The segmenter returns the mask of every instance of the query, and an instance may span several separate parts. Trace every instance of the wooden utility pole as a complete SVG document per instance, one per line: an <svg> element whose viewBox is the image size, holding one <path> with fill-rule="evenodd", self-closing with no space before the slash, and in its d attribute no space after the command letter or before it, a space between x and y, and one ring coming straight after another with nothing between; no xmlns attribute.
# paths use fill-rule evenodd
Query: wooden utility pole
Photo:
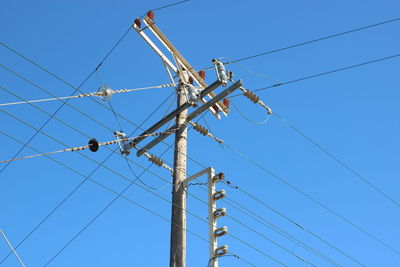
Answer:
<svg viewBox="0 0 400 267"><path fill-rule="evenodd" d="M185 109L176 116L176 124L179 129L175 134L174 166L173 179L172 202L171 228L170 249L170 267L186 267L186 192L182 182L186 179L186 170L187 138L187 128L185 124L187 114L187 110ZM177 106L178 108L187 101L183 87L181 84L178 88L177 101Z"/></svg>

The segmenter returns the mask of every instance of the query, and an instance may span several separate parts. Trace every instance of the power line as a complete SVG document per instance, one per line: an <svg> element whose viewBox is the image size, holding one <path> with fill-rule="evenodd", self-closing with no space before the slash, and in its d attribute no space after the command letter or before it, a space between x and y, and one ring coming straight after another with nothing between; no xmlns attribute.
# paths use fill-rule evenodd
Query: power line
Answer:
<svg viewBox="0 0 400 267"><path fill-rule="evenodd" d="M75 88L71 94L71 96L75 94L89 79L94 73L104 62L110 55L119 44L125 37L128 33L130 31L131 27L130 27L117 42L107 54L103 58L94 70L91 72L89 74L78 87ZM51 73L36 63L10 47L1 42L0 43L0 44L7 48L31 63L40 68L48 73ZM54 115L56 115L67 102L68 100L67 98L66 101L61 104L53 114L39 129L40 130L44 128L50 121ZM28 139L29 140L25 143L28 144L35 138L38 133L38 131L37 131ZM18 156L20 152L24 149L26 145L24 145L15 153L14 158ZM10 165L11 161L10 161L0 170L0 174ZM61 80L65 82L65 81L57 76L54 76L58 78L57 79Z"/></svg>
<svg viewBox="0 0 400 267"><path fill-rule="evenodd" d="M4 239L7 243L11 250L14 254L22 266L25 267L25 265L18 254L15 250L14 248L6 236L2 229L0 229L0 232Z"/></svg>
<svg viewBox="0 0 400 267"><path fill-rule="evenodd" d="M398 57L400 56L400 54L395 54L389 56L372 60L340 68L320 73L312 75L299 78L285 82L265 87L259 88L252 91L254 92L261 91L284 85L285 85L302 81L334 73L354 68L379 62L387 60ZM230 96L230 98L236 97L241 95L242 94L238 94Z"/></svg>
<svg viewBox="0 0 400 267"><path fill-rule="evenodd" d="M360 31L390 23L399 21L400 17L392 19L365 26L338 33L322 37L308 41L292 45L277 49L264 52L254 55L241 58L224 63L225 65L235 63L246 60L278 52L305 45L325 40L352 33ZM211 68L206 68L209 69Z"/></svg>
<svg viewBox="0 0 400 267"><path fill-rule="evenodd" d="M254 249L270 259L275 261L280 264L285 265L284 264L274 258L261 250L244 241L237 237L232 235L233 234L228 234L231 236L253 249ZM5 111L0 109L0 111L8 115L34 129L37 130L37 128L33 126L19 118ZM131 179L119 173L113 169L108 167L103 164L102 167L107 169L116 174L129 181L133 181ZM136 185L162 199L172 204L171 201L170 201L142 186L138 184L136 184ZM67 145L53 137L45 133L42 130L38 131L50 138L66 146L68 146ZM208 222L197 215L187 210L185 211L188 212L188 213L207 223L208 225ZM99 164L98 162L89 157L84 154L83 154L78 151L79 154L96 163ZM149 172L157 176L166 181L167 181L160 176L150 171ZM144 168L144 167L134 162L132 162L136 165L142 168ZM107 147L107 148L111 150L111 149ZM177 208L181 208L183 207L179 207ZM112 152L115 153L115 151Z"/></svg>
<svg viewBox="0 0 400 267"><path fill-rule="evenodd" d="M342 161L323 147L311 138L306 135L296 127L278 114L274 113L275 117L276 117L282 122L288 126L311 143L331 158L337 162L341 166L349 171L362 181L368 185L378 193L385 198L400 208L400 204L376 186L369 181L359 173Z"/></svg>
<svg viewBox="0 0 400 267"><path fill-rule="evenodd" d="M189 157L189 158L201 166L203 166L203 167L205 166L200 163ZM135 125L137 124L135 124L129 120L128 121L130 122ZM120 115L119 116L123 118L125 118ZM100 124L104 125L101 123L100 123ZM107 126L107 128L108 128L108 127Z"/></svg>
<svg viewBox="0 0 400 267"><path fill-rule="evenodd" d="M117 194L118 196L123 198L129 202L157 216L166 221L171 223L171 221L158 213L153 211L154 210L149 209L137 202L136 202L129 198L119 193L107 186L91 178L87 178L89 180L95 184L113 193L113 194ZM61 162L47 155L46 156L47 158L57 163L67 169L85 178L86 181L87 176L86 176L75 169L71 168L73 167L68 166ZM23 142L8 134L0 130L0 133L17 142L21 144L25 144ZM192 231L188 229L186 229L187 231L203 241L207 242L209 241ZM41 153L40 151L36 149L29 145L27 145L27 147L37 152L37 153Z"/></svg>
<svg viewBox="0 0 400 267"><path fill-rule="evenodd" d="M21 104L30 103L44 102L57 100L61 100L75 98L79 98L96 96L100 97L105 95L104 94L103 92L96 91L96 92L82 94L70 96L61 97L57 97L44 99L32 100L16 102L2 103L0 103L0 106L8 106ZM158 88L163 88L172 86L172 84L162 84L164 85L154 86L144 87L132 89L128 89L110 90L111 95L112 94L127 93L137 91L153 89Z"/></svg>
<svg viewBox="0 0 400 267"><path fill-rule="evenodd" d="M99 164L96 167L88 176L85 176L85 179L80 182L63 200L56 205L56 207L51 210L51 212L44 217L39 224L38 224L20 241L16 247L17 248L37 230L46 220L54 214L54 212L74 194L87 180L90 177L111 157L118 148L116 148ZM147 117L139 126L141 126L151 118L168 100L170 98L175 94L173 93L165 100L154 110ZM1 265L11 254L10 252L6 257L1 260L0 263ZM69 127L77 131L81 134L85 136L87 135L85 134L79 130L70 126ZM31 103L32 106L37 108L46 114L51 115L36 106L32 104ZM133 135L139 128L138 126L129 136ZM61 122L57 117L53 117L56 119L60 121ZM14 95L18 97L18 96L14 94ZM19 97L19 98L23 100L23 99ZM63 124L67 125L66 123Z"/></svg>
<svg viewBox="0 0 400 267"><path fill-rule="evenodd" d="M259 249L247 242L231 234L228 234L232 237L249 247L257 251L261 254L270 259L282 265L286 265L281 262L263 251ZM169 200L139 184L134 184L150 193L163 200L173 205L177 205ZM133 180L126 176L107 166L103 164L102 167L114 173L115 174L120 176L126 180L132 182ZM5 111L0 109L0 111L10 116L32 128L37 130L37 128L33 126L19 118ZM185 209L186 212L208 224L208 221L197 215L189 210ZM40 130L41 133L61 144L68 146L56 138L55 138L47 134ZM97 164L99 164L97 161L78 151L77 153L94 162ZM166 181L167 181L160 176L148 170L149 172ZM131 161L136 165L142 168L145 168L139 164ZM178 208L183 209L182 207L177 206ZM107 148L111 150L108 146Z"/></svg>
<svg viewBox="0 0 400 267"><path fill-rule="evenodd" d="M235 149L229 146L225 143L224 145L232 151L248 161L262 170L266 173L288 186L301 195L306 198L315 203L330 213L341 219L366 235L397 254L400 255L400 251L396 249L384 242L380 239L349 220L347 218L328 207L318 200L305 193L279 176L267 169L262 165L257 162L253 159L247 156Z"/></svg>

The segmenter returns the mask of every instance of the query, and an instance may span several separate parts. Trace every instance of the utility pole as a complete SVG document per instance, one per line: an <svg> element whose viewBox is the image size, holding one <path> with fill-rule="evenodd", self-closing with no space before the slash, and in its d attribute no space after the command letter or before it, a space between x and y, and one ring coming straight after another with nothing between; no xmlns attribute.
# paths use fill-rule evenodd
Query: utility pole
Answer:
<svg viewBox="0 0 400 267"><path fill-rule="evenodd" d="M126 136L117 136L121 141L121 153L129 154L130 149L134 147L137 151L136 155L139 157L143 155L158 166L166 167L162 160L154 155L149 154L151 149L170 135L175 132L174 157L174 169L169 168L173 175L170 253L170 267L186 267L186 193L187 185L186 181L187 143L187 124L195 125L194 129L220 142L221 140L216 138L203 127L192 121L207 110L220 120L222 114L227 116L229 112L229 101L225 98L240 87L242 91L242 80L234 82L231 73L226 72L224 65L217 59L212 60L218 79L208 86L205 80L205 71L197 72L172 44L156 25L153 11L149 11L143 19L136 18L132 27L145 41L161 59L169 78L177 93L177 108L171 112L131 141L126 140ZM215 201L224 196L224 191L216 192L214 183L220 180L212 180L214 173L213 168L209 175L209 238L210 246L209 253L211 266L218 267L218 257L228 253L228 249L226 245L217 248L217 238L228 233L226 227L217 228L216 219L226 214L226 209L216 209ZM167 57L162 50L151 39L145 32L145 30L155 36L171 56ZM154 132L176 117L176 124L170 127L165 131L160 133ZM144 146L138 144L151 135L158 136ZM221 85L226 88L219 93L213 92ZM194 109L188 114L189 107ZM228 81L232 82L228 86ZM143 22L145 26L141 27Z"/></svg>
<svg viewBox="0 0 400 267"><path fill-rule="evenodd" d="M172 203L170 251L170 267L182 267L186 266L186 192L182 182L186 179L187 130L185 125L187 114L187 108L177 115L176 120L176 124L179 129L175 133L174 169L173 176ZM178 87L177 100L177 109L187 101L185 95L183 86L179 83Z"/></svg>

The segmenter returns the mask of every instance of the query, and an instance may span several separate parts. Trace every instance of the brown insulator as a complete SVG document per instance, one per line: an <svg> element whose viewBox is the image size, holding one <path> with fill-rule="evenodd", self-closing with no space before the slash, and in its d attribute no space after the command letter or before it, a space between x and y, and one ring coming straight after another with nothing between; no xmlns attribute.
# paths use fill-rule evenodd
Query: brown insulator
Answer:
<svg viewBox="0 0 400 267"><path fill-rule="evenodd" d="M199 124L196 124L194 127L194 129L200 133L204 136L206 136L208 134L208 130Z"/></svg>
<svg viewBox="0 0 400 267"><path fill-rule="evenodd" d="M141 24L141 22L139 18L136 18L134 21L134 25L136 25L140 30Z"/></svg>
<svg viewBox="0 0 400 267"><path fill-rule="evenodd" d="M154 12L151 10L147 12L147 17L152 20L154 19Z"/></svg>
<svg viewBox="0 0 400 267"><path fill-rule="evenodd" d="M205 71L202 71L202 70L198 72L199 76L204 80L205 80L205 75L206 75Z"/></svg>
<svg viewBox="0 0 400 267"><path fill-rule="evenodd" d="M254 103L258 103L259 101L259 97L249 90L248 90L243 94L248 98Z"/></svg>

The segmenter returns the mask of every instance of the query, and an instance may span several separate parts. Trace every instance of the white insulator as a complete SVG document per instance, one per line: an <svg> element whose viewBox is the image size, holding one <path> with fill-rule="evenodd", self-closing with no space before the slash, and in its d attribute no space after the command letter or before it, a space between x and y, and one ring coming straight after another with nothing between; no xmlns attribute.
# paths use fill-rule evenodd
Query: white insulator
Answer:
<svg viewBox="0 0 400 267"><path fill-rule="evenodd" d="M110 101L114 93L112 89L107 85L102 85L98 90L100 98L104 101Z"/></svg>
<svg viewBox="0 0 400 267"><path fill-rule="evenodd" d="M219 173L212 178L212 182L215 183L222 181L225 177L224 173L220 172L222 173Z"/></svg>
<svg viewBox="0 0 400 267"><path fill-rule="evenodd" d="M198 100L197 92L193 85L189 84L187 84L187 89L188 97L191 102L197 102Z"/></svg>
<svg viewBox="0 0 400 267"><path fill-rule="evenodd" d="M226 69L223 63L222 63L218 60L217 59L213 59L212 61L216 68L217 75L219 80L223 86L226 86L228 82L228 78L227 74Z"/></svg>
<svg viewBox="0 0 400 267"><path fill-rule="evenodd" d="M132 147L130 143L127 139L126 134L122 132L115 132L115 137L119 140L118 144L120 149L121 154L124 154L129 155L130 153L131 147Z"/></svg>
<svg viewBox="0 0 400 267"><path fill-rule="evenodd" d="M217 228L214 232L214 237L220 237L224 235L228 234L228 227L224 226L223 227Z"/></svg>
<svg viewBox="0 0 400 267"><path fill-rule="evenodd" d="M227 254L229 251L229 249L227 245L222 245L224 246L221 246L216 249L215 250L215 256L217 257Z"/></svg>
<svg viewBox="0 0 400 267"><path fill-rule="evenodd" d="M226 215L226 208L223 207L223 208L216 209L213 213L213 217L216 219L222 217Z"/></svg>
<svg viewBox="0 0 400 267"><path fill-rule="evenodd" d="M214 201L224 198L226 196L226 192L225 190L221 190L216 192L213 194L213 199Z"/></svg>

